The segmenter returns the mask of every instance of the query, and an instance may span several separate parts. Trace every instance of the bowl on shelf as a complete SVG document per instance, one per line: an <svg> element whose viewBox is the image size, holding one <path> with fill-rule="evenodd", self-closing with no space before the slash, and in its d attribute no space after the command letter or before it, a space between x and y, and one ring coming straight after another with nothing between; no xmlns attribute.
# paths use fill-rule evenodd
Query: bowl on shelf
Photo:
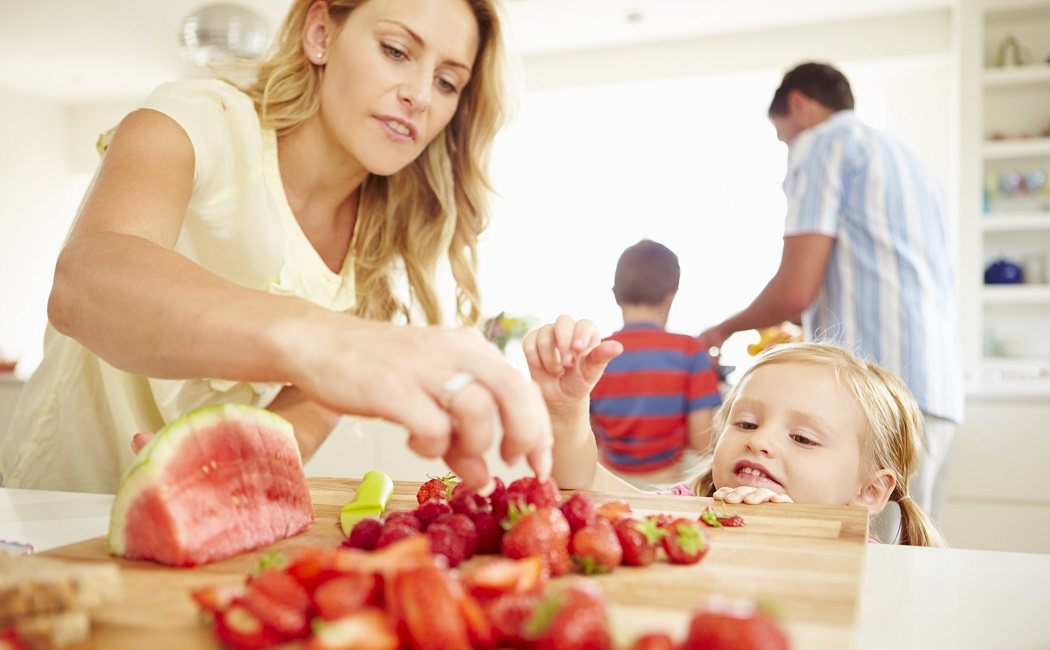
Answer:
<svg viewBox="0 0 1050 650"><path fill-rule="evenodd" d="M1018 284L1024 282L1024 274L1022 268L1017 264L1004 258L998 258L986 267L984 274L984 280L985 284Z"/></svg>

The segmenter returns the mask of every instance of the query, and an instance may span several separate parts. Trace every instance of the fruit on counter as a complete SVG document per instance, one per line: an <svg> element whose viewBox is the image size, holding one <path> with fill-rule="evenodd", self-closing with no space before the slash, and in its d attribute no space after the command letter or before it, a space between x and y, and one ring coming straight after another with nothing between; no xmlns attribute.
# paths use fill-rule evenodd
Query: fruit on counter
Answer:
<svg viewBox="0 0 1050 650"><path fill-rule="evenodd" d="M579 580L570 584L567 588L552 594L542 601L524 626L524 635L530 642L529 647L547 650L567 648L585 648L593 650L605 650L613 648L608 626L606 602L600 589L593 583Z"/></svg>
<svg viewBox="0 0 1050 650"><path fill-rule="evenodd" d="M118 567L112 564L76 563L29 555L15 556L0 552L0 649L43 648L63 647L82 644L89 635L91 613L119 599L122 588Z"/></svg>
<svg viewBox="0 0 1050 650"><path fill-rule="evenodd" d="M228 404L197 409L163 427L140 453L123 476L112 509L109 533L110 553L132 559L151 560L174 566L194 566L222 559L298 534L311 525L314 513L297 443L290 423L269 411L248 405Z"/></svg>
<svg viewBox="0 0 1050 650"><path fill-rule="evenodd" d="M571 540L571 551L573 559L576 564L584 574L605 573L609 572L622 564L623 550L612 523L606 518L597 518L594 523L583 527L573 533Z"/></svg>
<svg viewBox="0 0 1050 650"><path fill-rule="evenodd" d="M747 353L752 356L756 356L769 348L781 343L796 342L801 340L801 329L793 323L786 321L778 325L763 328L758 330L759 336L759 342L747 345Z"/></svg>
<svg viewBox="0 0 1050 650"><path fill-rule="evenodd" d="M699 521L710 527L716 528L731 527L739 527L745 525L744 519L738 514L731 515L727 512L720 514L716 513L709 505L701 513L698 518Z"/></svg>
<svg viewBox="0 0 1050 650"><path fill-rule="evenodd" d="M344 537L349 536L351 530L358 521L367 518L376 518L383 514L393 492L393 482L387 474L377 470L372 470L365 473L356 491L354 500L342 507L340 514L340 524Z"/></svg>
<svg viewBox="0 0 1050 650"><path fill-rule="evenodd" d="M521 559L531 556L539 557L550 575L554 577L568 573L571 567L571 560L569 552L570 527L561 511L555 506L547 506L536 508L530 505L520 509L512 501L508 517L510 526L502 541L502 551L504 556L513 559Z"/></svg>
<svg viewBox="0 0 1050 650"><path fill-rule="evenodd" d="M659 526L656 518L651 517L640 520L632 517L622 517L614 522L613 526L621 546L623 555L622 560L623 564L630 566L646 566L656 561L658 552L661 547L661 541L667 534L665 530Z"/></svg>
<svg viewBox="0 0 1050 650"><path fill-rule="evenodd" d="M671 563L678 564L695 564L702 559L709 549L707 540L698 522L684 518L674 518L662 527L668 533L662 540L663 549Z"/></svg>
<svg viewBox="0 0 1050 650"><path fill-rule="evenodd" d="M417 491L417 501L420 505L434 498L439 498L447 501L451 498L454 487L459 484L459 479L454 474L450 473L440 477L432 477L427 481L423 483Z"/></svg>
<svg viewBox="0 0 1050 650"><path fill-rule="evenodd" d="M790 644L785 633L776 620L751 603L736 603L731 607L722 606L710 607L696 611L690 621L687 637L681 646L681 650L789 650Z"/></svg>

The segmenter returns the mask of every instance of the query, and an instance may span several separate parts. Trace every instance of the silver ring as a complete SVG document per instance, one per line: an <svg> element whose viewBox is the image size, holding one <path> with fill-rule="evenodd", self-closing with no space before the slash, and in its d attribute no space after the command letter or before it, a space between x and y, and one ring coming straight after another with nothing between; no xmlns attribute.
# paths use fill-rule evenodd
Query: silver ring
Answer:
<svg viewBox="0 0 1050 650"><path fill-rule="evenodd" d="M456 396L465 388L476 380L472 373L465 371L459 371L443 384L438 400L441 407L447 411L451 408L452 403Z"/></svg>

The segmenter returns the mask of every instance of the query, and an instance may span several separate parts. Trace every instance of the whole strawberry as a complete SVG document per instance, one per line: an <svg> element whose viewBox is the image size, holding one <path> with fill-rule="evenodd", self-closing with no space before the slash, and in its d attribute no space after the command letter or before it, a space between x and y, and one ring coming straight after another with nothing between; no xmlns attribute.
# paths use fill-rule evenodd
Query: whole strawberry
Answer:
<svg viewBox="0 0 1050 650"><path fill-rule="evenodd" d="M704 610L696 612L691 620L686 640L682 644L682 650L787 650L790 646L786 635L775 620L758 609L747 612L739 612Z"/></svg>
<svg viewBox="0 0 1050 650"><path fill-rule="evenodd" d="M669 634L662 632L651 632L637 638L631 647L631 650L678 650L678 646Z"/></svg>
<svg viewBox="0 0 1050 650"><path fill-rule="evenodd" d="M560 492L555 482L550 478L542 482L533 477L523 477L512 482L507 488L506 496L508 504L514 503L521 507L525 505L533 505L537 508L551 506L557 508L560 504Z"/></svg>
<svg viewBox="0 0 1050 650"><path fill-rule="evenodd" d="M662 539L663 548L671 563L678 564L694 564L700 561L709 549L709 545L698 521L682 518L676 518L663 528L668 534Z"/></svg>
<svg viewBox="0 0 1050 650"><path fill-rule="evenodd" d="M431 499L437 497L448 501L451 496L451 490L460 482L454 474L450 473L440 477L432 477L421 485L417 492L417 503L422 504Z"/></svg>
<svg viewBox="0 0 1050 650"><path fill-rule="evenodd" d="M622 549L623 556L622 560L623 564L631 566L646 566L654 562L661 545L661 539L667 535L666 531L659 527L655 519L649 518L641 520L630 517L622 517L614 522L613 526Z"/></svg>
<svg viewBox="0 0 1050 650"><path fill-rule="evenodd" d="M608 629L607 610L604 598L600 590L590 582L578 581L559 593L554 593L539 604L534 614L525 624L523 630L527 639L531 641L528 647L543 650L565 650L582 648L590 650L607 650L613 647Z"/></svg>
<svg viewBox="0 0 1050 650"><path fill-rule="evenodd" d="M512 559L520 559L533 555L541 558L550 576L560 576L568 572L571 566L569 551L570 527L557 507L543 507L532 510L527 507L523 513L512 505L508 517L511 527L502 538L502 549L505 556Z"/></svg>
<svg viewBox="0 0 1050 650"><path fill-rule="evenodd" d="M574 560L584 574L607 573L620 565L623 557L623 550L613 526L608 520L598 518L595 523L581 528L572 535L571 544L571 553Z"/></svg>
<svg viewBox="0 0 1050 650"><path fill-rule="evenodd" d="M583 527L594 523L595 519L595 506L593 500L588 496L580 492L576 492L560 505L562 512L574 533Z"/></svg>

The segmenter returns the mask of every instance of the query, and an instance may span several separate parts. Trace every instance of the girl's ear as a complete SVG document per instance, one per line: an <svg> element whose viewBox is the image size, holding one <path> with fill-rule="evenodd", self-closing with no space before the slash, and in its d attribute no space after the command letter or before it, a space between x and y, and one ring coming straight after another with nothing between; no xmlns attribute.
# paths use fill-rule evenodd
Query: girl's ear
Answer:
<svg viewBox="0 0 1050 650"><path fill-rule="evenodd" d="M868 508L871 516L879 514L884 508L896 485L895 479L892 472L887 469L877 471L870 483L862 487L850 505L860 505Z"/></svg>
<svg viewBox="0 0 1050 650"><path fill-rule="evenodd" d="M327 10L329 4L324 0L317 0L310 7L306 17L302 40L303 47L308 59L315 64L321 64L326 62L330 24Z"/></svg>

